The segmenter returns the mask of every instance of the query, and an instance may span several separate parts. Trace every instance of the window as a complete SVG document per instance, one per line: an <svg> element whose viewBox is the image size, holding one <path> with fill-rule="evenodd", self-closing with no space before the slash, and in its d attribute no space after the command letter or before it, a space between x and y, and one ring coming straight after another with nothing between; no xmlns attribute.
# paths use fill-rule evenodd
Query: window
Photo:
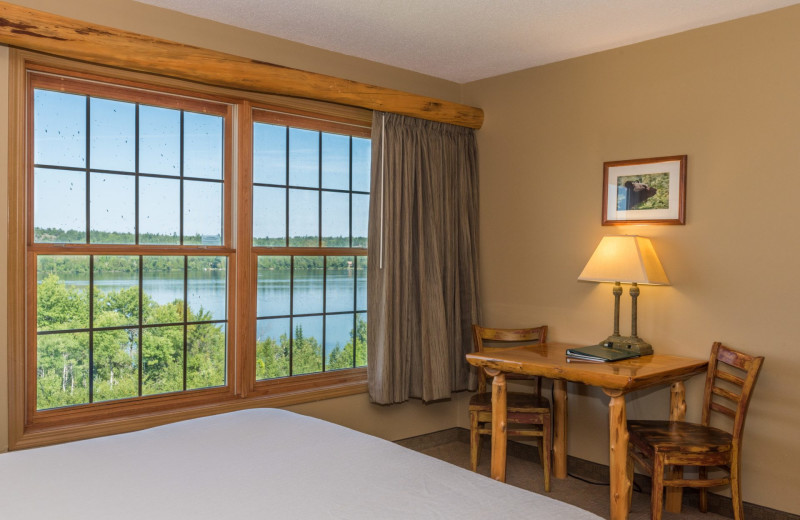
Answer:
<svg viewBox="0 0 800 520"><path fill-rule="evenodd" d="M366 366L366 257L370 162L370 140L366 129L355 129L347 125L328 123L322 127L316 120L255 109L253 117L253 250L256 257L258 293L256 309L256 379L261 380Z"/></svg>
<svg viewBox="0 0 800 520"><path fill-rule="evenodd" d="M169 88L28 64L26 77L27 119L24 193L26 310L24 382L18 384L24 405L22 437L46 430L128 418L127 424L103 433L136 428L135 418L163 412L207 408L219 411L245 406L242 399L270 399L296 391L323 398L326 385L365 383L366 347L366 256L371 142L368 123L339 116L321 117L303 110L279 108L253 100ZM26 445L65 440L58 436ZM84 429L73 438L93 435Z"/></svg>
<svg viewBox="0 0 800 520"><path fill-rule="evenodd" d="M225 236L227 169L224 150L230 146L231 110L229 104L162 95L45 74L32 74L29 84L33 105L32 143L33 211L30 253L36 264L35 410L41 410L206 388L225 387L227 378L228 257L219 250L229 238ZM59 252L67 243L72 246L70 255Z"/></svg>

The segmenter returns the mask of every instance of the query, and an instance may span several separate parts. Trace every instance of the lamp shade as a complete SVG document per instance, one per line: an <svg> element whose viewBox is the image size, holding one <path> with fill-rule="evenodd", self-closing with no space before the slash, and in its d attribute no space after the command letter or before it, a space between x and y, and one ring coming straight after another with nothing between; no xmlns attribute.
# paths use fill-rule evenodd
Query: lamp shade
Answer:
<svg viewBox="0 0 800 520"><path fill-rule="evenodd" d="M632 235L604 236L578 278L578 280L601 282L616 282L661 285L669 285L668 279L649 238Z"/></svg>

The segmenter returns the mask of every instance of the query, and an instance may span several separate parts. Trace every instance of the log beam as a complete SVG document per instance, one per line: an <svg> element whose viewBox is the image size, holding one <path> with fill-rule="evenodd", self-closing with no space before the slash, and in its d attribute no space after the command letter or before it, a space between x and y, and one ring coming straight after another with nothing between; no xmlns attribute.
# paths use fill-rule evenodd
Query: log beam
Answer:
<svg viewBox="0 0 800 520"><path fill-rule="evenodd" d="M250 91L311 99L394 113L477 129L481 127L483 120L483 110L474 107L320 74L280 66L220 52L80 21L0 1L0 44L22 48L86 62L198 82L205 84Z"/></svg>

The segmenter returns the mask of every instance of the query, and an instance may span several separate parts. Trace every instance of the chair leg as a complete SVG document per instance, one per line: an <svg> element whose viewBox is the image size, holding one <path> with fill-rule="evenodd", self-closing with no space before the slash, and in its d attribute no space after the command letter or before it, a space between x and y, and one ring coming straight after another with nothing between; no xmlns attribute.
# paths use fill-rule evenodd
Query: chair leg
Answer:
<svg viewBox="0 0 800 520"><path fill-rule="evenodd" d="M699 502L698 507L701 512L706 513L707 511L707 488L699 488ZM698 469L698 478L701 480L707 480L708 471L707 467L701 465Z"/></svg>
<svg viewBox="0 0 800 520"><path fill-rule="evenodd" d="M477 473L478 462L479 464L480 448L480 435L478 431L478 412L470 412L470 456L471 470Z"/></svg>
<svg viewBox="0 0 800 520"><path fill-rule="evenodd" d="M663 458L656 454L653 461L652 487L651 494L651 520L661 520L662 516L664 492L663 478L664 472L664 463Z"/></svg>
<svg viewBox="0 0 800 520"><path fill-rule="evenodd" d="M731 465L730 485L731 487L731 494L734 517L735 520L743 520L744 518L740 484L740 469L739 464L735 463Z"/></svg>

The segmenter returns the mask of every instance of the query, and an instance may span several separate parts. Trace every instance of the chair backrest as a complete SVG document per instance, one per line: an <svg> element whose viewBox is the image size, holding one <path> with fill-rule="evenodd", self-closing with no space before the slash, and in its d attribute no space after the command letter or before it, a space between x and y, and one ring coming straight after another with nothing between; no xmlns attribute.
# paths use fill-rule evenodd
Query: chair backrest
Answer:
<svg viewBox="0 0 800 520"><path fill-rule="evenodd" d="M473 323L473 334L475 349L476 352L499 350L514 348L522 344L533 344L546 342L547 332L547 326L540 326L532 328L516 329L501 329L482 327ZM486 392L487 376L483 370L479 370L478 392ZM540 392L540 377L537 386L537 396ZM532 379L529 377L522 377L519 379Z"/></svg>
<svg viewBox="0 0 800 520"><path fill-rule="evenodd" d="M741 446L741 436L753 388L764 360L764 356L752 356L733 350L716 341L712 347L705 387L703 406L702 424L709 427L713 413L720 413L733 420L732 432L734 449L738 451Z"/></svg>

